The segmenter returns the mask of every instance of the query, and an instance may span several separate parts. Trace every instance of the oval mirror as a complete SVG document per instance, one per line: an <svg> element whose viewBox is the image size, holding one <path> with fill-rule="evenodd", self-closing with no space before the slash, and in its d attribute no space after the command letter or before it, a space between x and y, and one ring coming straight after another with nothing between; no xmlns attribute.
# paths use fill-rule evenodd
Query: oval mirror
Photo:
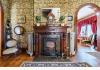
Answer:
<svg viewBox="0 0 100 70"><path fill-rule="evenodd" d="M20 35L24 34L24 28L21 26L16 26L14 29L14 31L16 35Z"/></svg>

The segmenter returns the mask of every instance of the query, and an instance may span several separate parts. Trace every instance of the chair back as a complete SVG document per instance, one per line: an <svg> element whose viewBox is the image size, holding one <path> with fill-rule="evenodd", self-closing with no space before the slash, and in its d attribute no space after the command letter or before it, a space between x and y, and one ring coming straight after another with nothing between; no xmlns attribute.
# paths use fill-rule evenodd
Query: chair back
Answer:
<svg viewBox="0 0 100 70"><path fill-rule="evenodd" d="M16 47L17 43L17 41L13 39L9 40L8 40L6 44L6 46L10 48L11 47Z"/></svg>

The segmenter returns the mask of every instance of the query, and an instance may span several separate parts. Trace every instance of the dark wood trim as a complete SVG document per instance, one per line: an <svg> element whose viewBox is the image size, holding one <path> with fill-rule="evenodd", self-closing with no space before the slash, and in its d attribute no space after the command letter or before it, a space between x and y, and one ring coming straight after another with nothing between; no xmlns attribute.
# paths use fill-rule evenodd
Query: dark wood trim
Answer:
<svg viewBox="0 0 100 70"><path fill-rule="evenodd" d="M75 47L77 51L77 22L78 20L77 19L78 17L77 16L79 11L83 7L87 5L91 5L93 8L96 8L95 12L98 12L100 10L100 7L97 6L98 6L92 3L87 3L79 6L79 8L77 9L77 11L75 12L75 16L74 16L74 25L75 27L74 27L75 29L74 29L76 33L76 37L75 37L76 39L75 39ZM97 38L100 38L97 31ZM99 45L98 42L97 42L97 47L99 47ZM100 31L100 29L98 30L98 27L97 28L98 31ZM97 41L100 41L100 39L98 39ZM99 48L97 50L99 50ZM97 23L98 24L98 23ZM100 23L99 24L100 24ZM99 28L100 28L100 27Z"/></svg>
<svg viewBox="0 0 100 70"><path fill-rule="evenodd" d="M1 2L0 3L0 58L2 55L2 48L4 45L4 12Z"/></svg>

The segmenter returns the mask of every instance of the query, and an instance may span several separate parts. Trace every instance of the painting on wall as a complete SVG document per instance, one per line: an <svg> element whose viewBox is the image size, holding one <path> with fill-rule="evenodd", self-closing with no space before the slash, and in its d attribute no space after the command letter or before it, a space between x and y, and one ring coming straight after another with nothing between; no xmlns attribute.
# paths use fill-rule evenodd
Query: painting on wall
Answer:
<svg viewBox="0 0 100 70"><path fill-rule="evenodd" d="M19 24L24 23L25 23L25 16L18 16L17 19L17 23L21 23Z"/></svg>

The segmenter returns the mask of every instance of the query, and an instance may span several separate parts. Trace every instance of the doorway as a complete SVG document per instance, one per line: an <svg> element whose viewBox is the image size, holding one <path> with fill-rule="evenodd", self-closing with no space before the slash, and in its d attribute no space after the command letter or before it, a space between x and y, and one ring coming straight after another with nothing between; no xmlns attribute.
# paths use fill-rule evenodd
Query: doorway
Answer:
<svg viewBox="0 0 100 70"><path fill-rule="evenodd" d="M98 18L97 20L98 16L97 18L98 13L99 7L98 7L94 4L90 3L86 3L88 4L81 5L77 11L76 12L76 17L75 15L76 19L75 18L76 25L76 29L77 37L76 35L77 40L76 38L77 42L76 45L77 43L77 50L81 48L84 48L89 49L87 51L97 50L97 24Z"/></svg>

